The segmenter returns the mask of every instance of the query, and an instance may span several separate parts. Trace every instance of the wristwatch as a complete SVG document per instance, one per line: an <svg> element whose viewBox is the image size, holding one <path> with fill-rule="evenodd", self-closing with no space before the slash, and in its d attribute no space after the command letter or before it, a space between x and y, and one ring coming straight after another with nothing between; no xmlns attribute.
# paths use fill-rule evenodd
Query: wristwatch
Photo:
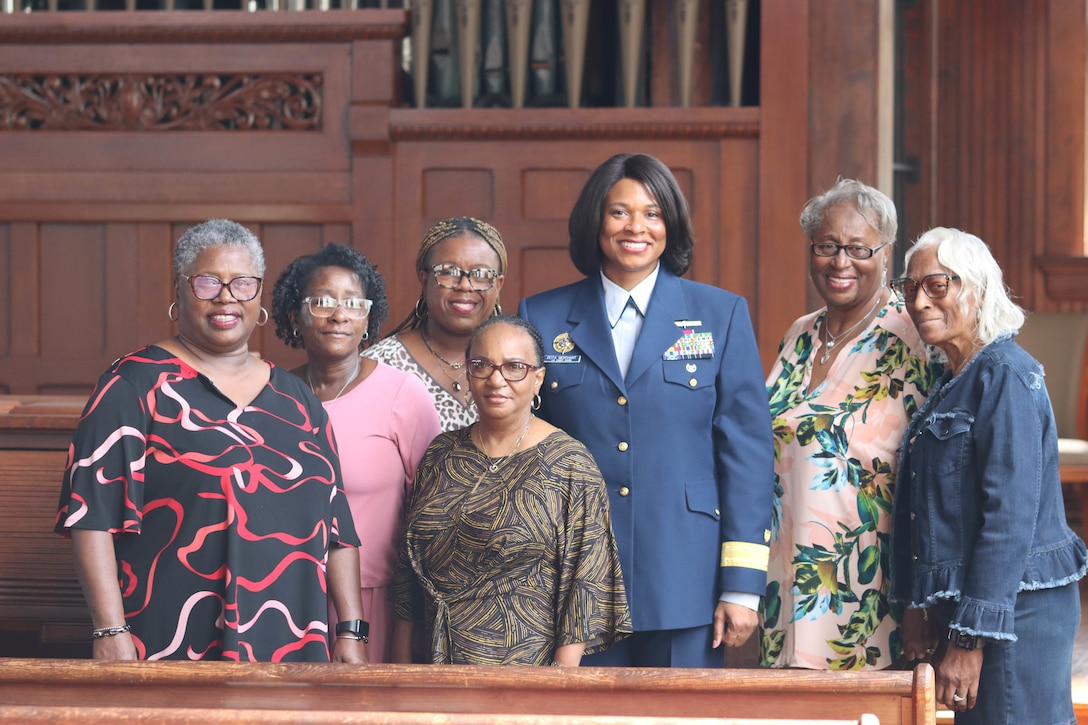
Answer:
<svg viewBox="0 0 1088 725"><path fill-rule="evenodd" d="M337 637L346 636L368 643L369 625L368 621L358 619L348 620L338 622L335 628L335 633Z"/></svg>
<svg viewBox="0 0 1088 725"><path fill-rule="evenodd" d="M947 637L950 642L957 647L967 650L982 649L985 644L985 639L982 637L970 635L964 631L949 629Z"/></svg>

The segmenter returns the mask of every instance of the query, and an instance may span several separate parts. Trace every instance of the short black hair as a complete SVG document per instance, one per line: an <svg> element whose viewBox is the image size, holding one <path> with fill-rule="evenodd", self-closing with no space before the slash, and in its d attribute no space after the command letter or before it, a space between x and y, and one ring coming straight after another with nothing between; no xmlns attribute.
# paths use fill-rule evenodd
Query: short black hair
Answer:
<svg viewBox="0 0 1088 725"><path fill-rule="evenodd" d="M686 273L691 263L694 239L688 206L675 178L667 166L655 157L644 154L618 154L605 161L591 174L574 205L568 223L570 256L576 268L587 277L600 271L604 259L599 240L606 198L612 187L621 179L628 178L642 183L659 205L666 229L666 247L660 261L677 277Z"/></svg>
<svg viewBox="0 0 1088 725"><path fill-rule="evenodd" d="M471 357L471 349L479 334L488 328L500 324L506 324L525 331L532 341L536 360L536 365L541 366L544 360L543 341L541 334L537 328L523 318L507 314L490 316L473 330L466 346L466 358Z"/></svg>
<svg viewBox="0 0 1088 725"><path fill-rule="evenodd" d="M302 340L295 332L291 323L290 313L300 311L304 292L314 272L324 267L341 267L356 275L372 304L368 319L367 338L360 347L366 347L370 342L378 339L380 328L388 315L388 304L383 277L369 260L355 249L339 243L331 243L313 254L301 256L290 263L277 281L273 293L272 316L276 324L276 335L290 347L302 348Z"/></svg>

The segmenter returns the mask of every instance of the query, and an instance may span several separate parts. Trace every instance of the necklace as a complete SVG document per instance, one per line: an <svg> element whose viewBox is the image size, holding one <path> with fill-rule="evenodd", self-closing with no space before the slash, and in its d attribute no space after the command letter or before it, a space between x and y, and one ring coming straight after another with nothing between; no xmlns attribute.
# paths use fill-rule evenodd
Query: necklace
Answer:
<svg viewBox="0 0 1088 725"><path fill-rule="evenodd" d="M849 339L849 335L865 321L880 307L883 302L883 292L878 294L875 305L860 319L845 331L836 336L830 333L828 323L828 318L826 314L821 328L824 336L825 342L823 353L820 359L820 364L827 364L834 348L843 340Z"/></svg>
<svg viewBox="0 0 1088 725"><path fill-rule="evenodd" d="M492 458L483 447L482 440L482 436L479 436L478 447L491 461L488 466L488 470L493 473L497 471L502 464L517 452L531 425L534 416L530 415L529 419L524 429L515 442L511 450L503 457L496 459ZM475 426L472 432L476 432Z"/></svg>
<svg viewBox="0 0 1088 725"><path fill-rule="evenodd" d="M346 389L351 382L355 380L361 368L361 358L356 355L356 365L352 374L344 384L336 395L331 400L337 399ZM313 393L317 395L310 373L309 365L307 367L307 380Z"/></svg>
<svg viewBox="0 0 1088 725"><path fill-rule="evenodd" d="M442 356L433 348L428 339L421 328L420 335L427 349L436 359L453 370L457 371L457 375L451 375L448 370L443 369L443 371L450 380L452 389L459 394L462 391L463 387L459 381L462 373L461 372L465 365L464 361L456 363L448 360Z"/></svg>

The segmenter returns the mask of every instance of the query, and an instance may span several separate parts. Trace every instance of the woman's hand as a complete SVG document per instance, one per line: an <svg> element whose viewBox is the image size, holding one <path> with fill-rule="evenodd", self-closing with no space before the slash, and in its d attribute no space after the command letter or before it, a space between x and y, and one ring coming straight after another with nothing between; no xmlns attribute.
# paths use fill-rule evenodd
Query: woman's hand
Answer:
<svg viewBox="0 0 1088 725"><path fill-rule="evenodd" d="M963 712L974 707L977 697L980 673L984 657L984 649L980 648L969 650L950 644L946 647L941 661L936 665L936 698L938 702L957 712Z"/></svg>
<svg viewBox="0 0 1088 725"><path fill-rule="evenodd" d="M939 636L935 623L935 618L929 618L928 608L909 608L905 610L901 624L901 629L904 645L904 654L908 660L920 660L930 655L936 650L939 640Z"/></svg>
<svg viewBox="0 0 1088 725"><path fill-rule="evenodd" d="M369 664L369 658L365 643L360 639L355 639L351 637L337 637L333 643L332 652L332 661L339 663Z"/></svg>
<svg viewBox="0 0 1088 725"><path fill-rule="evenodd" d="M716 607L713 619L713 630L714 636L712 647L716 648L723 643L728 647L739 647L747 641L758 625L758 616L757 612L742 605L729 602L719 601Z"/></svg>
<svg viewBox="0 0 1088 725"><path fill-rule="evenodd" d="M125 632L120 634L96 639L93 642L93 659L116 660L138 660L136 649L130 633Z"/></svg>

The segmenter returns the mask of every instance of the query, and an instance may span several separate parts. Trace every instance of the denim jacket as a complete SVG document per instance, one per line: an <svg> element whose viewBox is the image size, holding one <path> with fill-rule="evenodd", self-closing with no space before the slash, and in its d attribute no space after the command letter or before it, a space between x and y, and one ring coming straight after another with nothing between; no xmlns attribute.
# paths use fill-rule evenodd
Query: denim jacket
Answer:
<svg viewBox="0 0 1088 725"><path fill-rule="evenodd" d="M949 626L975 636L1015 642L1014 609L1019 591L1059 587L1082 578L1088 566L1085 545L1066 524L1059 472L1056 425L1041 366L1007 334L982 349L956 377L947 370L907 429L900 454L892 526L892 597L919 608L947 599L955 603Z"/></svg>

